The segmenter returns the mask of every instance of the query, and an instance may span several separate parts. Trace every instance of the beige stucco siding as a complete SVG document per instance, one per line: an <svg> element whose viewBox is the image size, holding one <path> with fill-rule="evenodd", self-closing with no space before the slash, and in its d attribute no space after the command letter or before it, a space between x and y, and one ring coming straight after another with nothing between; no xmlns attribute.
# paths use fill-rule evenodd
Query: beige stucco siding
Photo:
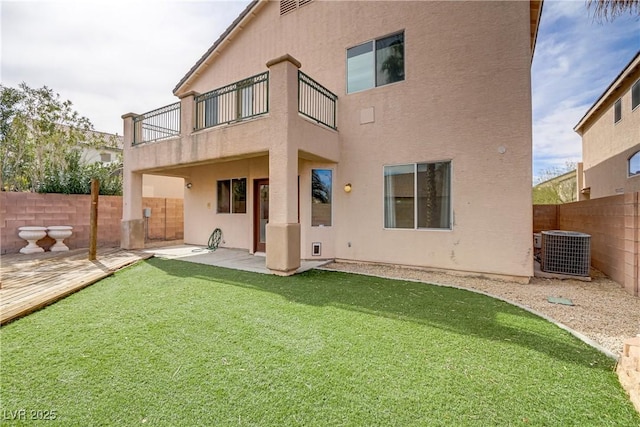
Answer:
<svg viewBox="0 0 640 427"><path fill-rule="evenodd" d="M639 143L595 165L584 171L585 181L590 188L590 196L593 198L606 197L612 195L626 193L631 193L640 191L640 175L628 177L628 161L631 156L640 150L640 141Z"/></svg>
<svg viewBox="0 0 640 427"><path fill-rule="evenodd" d="M226 246L252 249L253 179L269 177L269 165L280 164L293 167L278 148L282 138L293 142L296 158L300 187L300 256L311 259L311 243L322 242L322 257L381 262L526 277L533 274L532 244L531 169L530 2L376 2L370 1L326 2L316 0L285 16L279 16L278 2L269 2L256 15L191 83L180 88L179 97L190 91L203 93L266 70L266 62L288 53L302 63L301 70L338 95L338 131L329 130L304 120L288 122L288 129L279 129L282 105L273 103L267 116L219 129L202 131L186 139L156 143L134 150L134 170L157 170L179 166L181 176L189 177L194 187L185 193L185 242L204 244L214 227L222 227ZM452 228L448 230L401 230L384 228L383 167L389 165L451 160ZM405 80L356 93L346 94L346 48L399 31L404 31ZM314 167L333 170L332 227L311 227L311 171ZM246 215L215 214L215 186L218 179L248 177L248 206ZM290 224L292 205L277 215L286 215L277 223ZM285 186L289 195L292 184L290 171ZM342 189L349 181L353 190L348 194ZM270 91L283 89L270 83ZM276 198L283 188L272 189Z"/></svg>
<svg viewBox="0 0 640 427"><path fill-rule="evenodd" d="M584 187L590 187L590 197L595 198L609 196L630 191L639 191L638 177L628 177L628 158L640 149L640 106L632 110L631 97L631 87L640 77L640 70L631 78L626 80L607 100L600 109L589 121L582 130L582 138L584 173ZM621 120L614 124L614 104L619 98L621 102Z"/></svg>
<svg viewBox="0 0 640 427"><path fill-rule="evenodd" d="M189 89L202 92L262 71L269 59L288 52L302 63L302 70L339 95L340 161L334 175L335 219L331 230L308 226L308 194L301 190L302 256L308 258L312 241L323 241L323 255L334 253L337 258L386 262L526 276L532 274L530 189L531 175L531 99L530 95L529 6L527 2L345 2L313 3L281 18L275 1L263 10ZM452 160L453 230L383 230L383 165L435 161ZM405 32L405 81L352 94L345 94L346 48L397 31ZM361 110L373 108L375 122L360 125ZM305 169L301 177L301 189L307 186L309 171ZM353 192L347 195L341 189L346 182L352 182Z"/></svg>
<svg viewBox="0 0 640 427"><path fill-rule="evenodd" d="M143 197L177 198L182 199L184 195L184 179L177 177L153 175L148 175L144 174L142 178Z"/></svg>
<svg viewBox="0 0 640 427"><path fill-rule="evenodd" d="M202 245L206 245L211 234L215 228L220 228L223 233L223 247L248 249L252 251L253 236L252 232L253 190L253 179L268 178L268 160L266 156L236 161L203 165L190 168L186 172L190 175L189 180L193 187L185 192L185 209L184 238L186 243ZM247 178L247 213L217 213L217 181L230 179L235 178Z"/></svg>

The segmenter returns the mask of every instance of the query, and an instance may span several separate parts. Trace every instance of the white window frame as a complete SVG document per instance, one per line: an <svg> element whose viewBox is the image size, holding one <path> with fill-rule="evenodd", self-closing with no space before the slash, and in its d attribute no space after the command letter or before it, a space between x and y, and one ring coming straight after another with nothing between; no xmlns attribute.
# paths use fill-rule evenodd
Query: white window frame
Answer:
<svg viewBox="0 0 640 427"><path fill-rule="evenodd" d="M452 159L445 159L443 160L425 161L389 164L383 165L382 178L382 221L384 230L403 231L424 231L447 232L453 231L454 221L453 204L454 206L453 187L453 163ZM418 165L423 164L433 164L435 163L449 163L449 227L445 228L438 228L418 227L418 205L417 201L418 181ZM414 224L413 228L398 228L385 226L385 177L384 172L386 167L401 166L407 166L413 164L414 192Z"/></svg>
<svg viewBox="0 0 640 427"><path fill-rule="evenodd" d="M380 87L387 86L400 83L406 81L406 56L403 57L403 67L405 75L403 79L398 81L378 86L376 80L376 41L401 34L403 35L403 47L406 53L406 46L405 29L403 29L398 31L394 32L350 46L345 49L345 94L352 94L374 89ZM348 55L348 51L353 48L367 44L368 43L372 44L372 50L373 54L370 66L373 71L373 86L355 91L349 91L349 78Z"/></svg>

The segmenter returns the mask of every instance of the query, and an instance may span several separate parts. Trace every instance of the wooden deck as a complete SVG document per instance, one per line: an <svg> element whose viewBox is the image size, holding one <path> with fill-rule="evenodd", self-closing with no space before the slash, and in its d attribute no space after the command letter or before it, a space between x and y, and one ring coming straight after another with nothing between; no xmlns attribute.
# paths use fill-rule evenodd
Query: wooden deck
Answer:
<svg viewBox="0 0 640 427"><path fill-rule="evenodd" d="M153 254L135 251L128 251L117 248L98 249L97 260L88 261L88 249L80 249L66 252L33 254L29 255L13 254L0 256L0 324L5 324L55 302L112 274L119 269L143 259L150 258Z"/></svg>

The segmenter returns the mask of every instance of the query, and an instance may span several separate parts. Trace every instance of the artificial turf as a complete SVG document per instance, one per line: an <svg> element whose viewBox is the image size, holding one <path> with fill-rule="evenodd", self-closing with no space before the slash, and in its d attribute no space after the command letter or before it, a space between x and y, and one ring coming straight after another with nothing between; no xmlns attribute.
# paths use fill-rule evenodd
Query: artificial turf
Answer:
<svg viewBox="0 0 640 427"><path fill-rule="evenodd" d="M34 418L54 417L56 425L281 426L639 426L640 418L616 379L614 361L545 320L504 302L463 290L335 272L313 271L287 278L231 270L173 260L152 259L122 271L47 308L4 326L0 331L0 394L2 424L30 424Z"/></svg>

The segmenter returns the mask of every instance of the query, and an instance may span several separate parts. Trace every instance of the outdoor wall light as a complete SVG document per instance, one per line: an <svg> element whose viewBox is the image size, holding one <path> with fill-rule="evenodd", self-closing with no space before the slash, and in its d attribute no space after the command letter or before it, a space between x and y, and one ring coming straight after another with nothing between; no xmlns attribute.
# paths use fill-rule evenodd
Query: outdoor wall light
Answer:
<svg viewBox="0 0 640 427"><path fill-rule="evenodd" d="M188 189L191 189L193 185L191 184L193 183L189 182L184 186Z"/></svg>
<svg viewBox="0 0 640 427"><path fill-rule="evenodd" d="M344 190L346 193L350 193L352 190L352 185L349 183L348 183L344 186Z"/></svg>

